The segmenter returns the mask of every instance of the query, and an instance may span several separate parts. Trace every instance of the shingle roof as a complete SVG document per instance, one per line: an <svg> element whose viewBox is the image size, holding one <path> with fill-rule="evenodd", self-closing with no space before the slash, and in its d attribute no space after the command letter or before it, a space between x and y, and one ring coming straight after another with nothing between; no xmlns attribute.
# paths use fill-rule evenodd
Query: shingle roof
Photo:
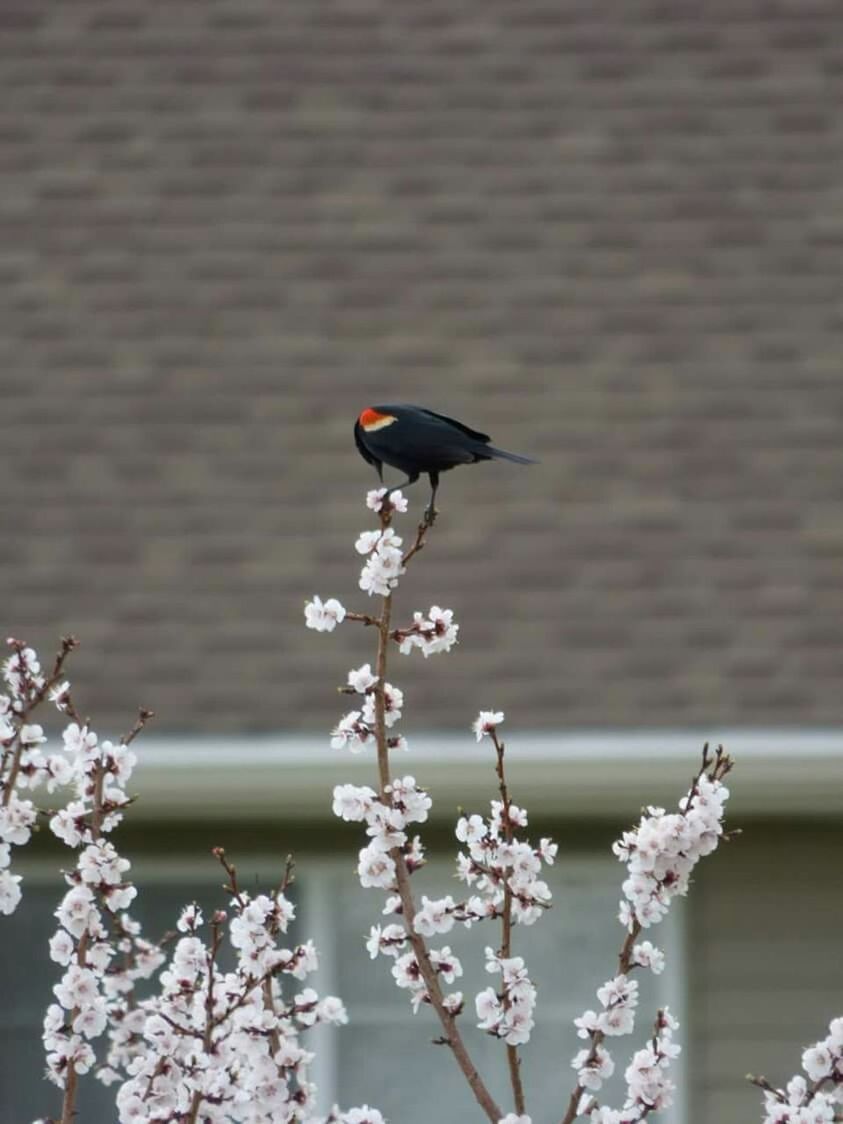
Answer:
<svg viewBox="0 0 843 1124"><path fill-rule="evenodd" d="M361 407L372 401L419 401L489 431L502 446L542 457L538 469L489 464L445 477L435 539L401 592L403 607L453 606L464 631L457 656L395 671L408 690L407 713L433 727L465 726L480 706L502 706L520 726L843 723L843 373L843 7L828 0L703 0L699 3L592 0L306 0L78 0L6 0L0 11L0 278L1 448L5 463L0 560L5 629L48 648L63 630L84 640L75 665L85 708L121 728L139 701L156 708L163 730L323 729L341 710L332 688L369 655L366 636L345 627L329 640L302 630L301 603L315 591L355 601L354 532L366 523L361 494L375 479L353 448L350 425Z"/></svg>

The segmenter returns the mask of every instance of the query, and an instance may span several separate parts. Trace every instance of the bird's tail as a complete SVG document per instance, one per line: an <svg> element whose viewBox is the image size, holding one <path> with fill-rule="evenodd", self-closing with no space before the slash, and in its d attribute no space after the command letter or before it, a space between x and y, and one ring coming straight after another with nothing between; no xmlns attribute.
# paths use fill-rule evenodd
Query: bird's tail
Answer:
<svg viewBox="0 0 843 1124"><path fill-rule="evenodd" d="M505 460L521 464L536 464L540 462L532 458L500 449L491 445L483 445L483 452L492 458Z"/></svg>

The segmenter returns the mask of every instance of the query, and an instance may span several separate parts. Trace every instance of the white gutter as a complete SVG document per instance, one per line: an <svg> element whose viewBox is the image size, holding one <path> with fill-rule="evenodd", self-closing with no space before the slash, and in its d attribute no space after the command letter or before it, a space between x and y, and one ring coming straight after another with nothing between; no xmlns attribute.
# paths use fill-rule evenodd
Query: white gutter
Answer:
<svg viewBox="0 0 843 1124"><path fill-rule="evenodd" d="M730 782L732 815L808 816L843 817L843 730L805 731L724 730L713 735L683 731L588 731L554 735L505 731L507 744L508 778L514 800L523 803L534 817L608 817L623 824L638 814L643 803L674 805L698 767L703 742L721 743L737 762ZM339 782L376 785L376 772L372 750L357 755L330 749L327 738L289 735L218 738L154 736L151 732L137 741L139 764L130 788L141 797L132 810L132 820L251 819L258 816L295 821L329 819L332 787ZM458 805L475 810L496 793L492 748L487 740L478 745L469 734L410 737L411 751L393 754L393 772L412 775L432 793L435 816L451 821Z"/></svg>

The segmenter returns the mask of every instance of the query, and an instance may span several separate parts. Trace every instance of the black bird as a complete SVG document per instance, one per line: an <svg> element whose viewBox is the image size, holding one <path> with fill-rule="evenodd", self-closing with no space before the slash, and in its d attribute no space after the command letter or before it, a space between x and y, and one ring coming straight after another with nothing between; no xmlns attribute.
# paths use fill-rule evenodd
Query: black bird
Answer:
<svg viewBox="0 0 843 1124"><path fill-rule="evenodd" d="M490 444L490 437L452 418L415 405L402 404L369 406L361 412L354 426L355 441L362 457L375 467L383 483L383 463L407 473L407 480L389 489L389 493L404 485L415 483L421 473L428 473L432 490L427 512L432 519L440 473L459 465L494 459L502 459L521 464L537 463L533 459L496 448Z"/></svg>

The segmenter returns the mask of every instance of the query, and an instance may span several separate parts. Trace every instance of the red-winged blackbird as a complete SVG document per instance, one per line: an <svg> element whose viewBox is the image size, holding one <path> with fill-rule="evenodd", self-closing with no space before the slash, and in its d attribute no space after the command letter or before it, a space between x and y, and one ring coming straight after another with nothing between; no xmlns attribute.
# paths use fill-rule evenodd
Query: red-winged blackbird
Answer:
<svg viewBox="0 0 843 1124"><path fill-rule="evenodd" d="M358 449L365 460L374 466L383 483L383 463L407 473L407 480L389 490L416 482L422 472L428 474L432 490L427 513L433 514L440 473L458 465L474 463L483 460L502 459L522 464L537 463L530 458L499 449L491 445L489 436L470 428L456 420L415 405L402 404L368 407L361 412L355 424L354 435Z"/></svg>

